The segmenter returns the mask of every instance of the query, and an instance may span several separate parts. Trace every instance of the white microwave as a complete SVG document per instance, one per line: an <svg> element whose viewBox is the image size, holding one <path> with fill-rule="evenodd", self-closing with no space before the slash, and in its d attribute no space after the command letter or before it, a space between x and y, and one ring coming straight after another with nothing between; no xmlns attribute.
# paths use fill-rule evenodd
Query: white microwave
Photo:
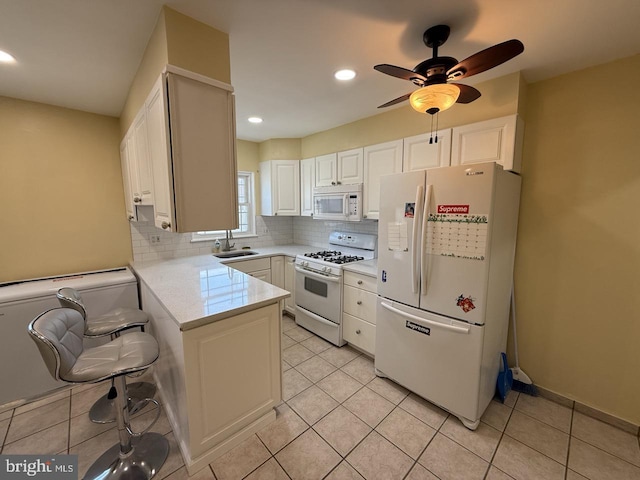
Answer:
<svg viewBox="0 0 640 480"><path fill-rule="evenodd" d="M353 185L341 185L321 187L315 187L313 191L313 217L317 219L347 221L361 221L362 217L362 184L355 184Z"/></svg>

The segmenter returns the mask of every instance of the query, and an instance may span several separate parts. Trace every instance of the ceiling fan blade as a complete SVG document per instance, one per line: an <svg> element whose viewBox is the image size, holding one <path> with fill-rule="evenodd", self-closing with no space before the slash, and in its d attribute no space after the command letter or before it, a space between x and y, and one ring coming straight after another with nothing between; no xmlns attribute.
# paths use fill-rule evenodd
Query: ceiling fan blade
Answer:
<svg viewBox="0 0 640 480"><path fill-rule="evenodd" d="M463 60L447 71L447 76L448 80L456 80L478 74L495 67L515 57L524 51L524 45L519 40L512 39L485 49Z"/></svg>
<svg viewBox="0 0 640 480"><path fill-rule="evenodd" d="M456 102L456 103L467 104L472 102L479 98L482 94L475 88L467 85L461 84L457 84L453 83L460 89L460 94Z"/></svg>
<svg viewBox="0 0 640 480"><path fill-rule="evenodd" d="M374 69L385 74L399 78L411 81L416 79L426 83L426 78L423 76L411 70L396 66L387 64L374 65Z"/></svg>
<svg viewBox="0 0 640 480"><path fill-rule="evenodd" d="M411 94L412 93L409 93L402 96L392 100L384 104L377 107L378 108L383 108L397 104L402 102L408 100Z"/></svg>

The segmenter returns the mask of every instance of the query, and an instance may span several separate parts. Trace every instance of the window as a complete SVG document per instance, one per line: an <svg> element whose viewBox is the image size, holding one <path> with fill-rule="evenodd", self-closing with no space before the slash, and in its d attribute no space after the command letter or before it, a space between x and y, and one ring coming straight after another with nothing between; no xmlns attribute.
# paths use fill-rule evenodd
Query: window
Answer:
<svg viewBox="0 0 640 480"><path fill-rule="evenodd" d="M238 186L237 190L238 198L238 206L239 228L232 230L233 237L247 237L256 235L255 231L254 176L253 172L238 171ZM218 231L208 231L196 232L192 234L192 241L199 241L212 240L225 237L225 230Z"/></svg>

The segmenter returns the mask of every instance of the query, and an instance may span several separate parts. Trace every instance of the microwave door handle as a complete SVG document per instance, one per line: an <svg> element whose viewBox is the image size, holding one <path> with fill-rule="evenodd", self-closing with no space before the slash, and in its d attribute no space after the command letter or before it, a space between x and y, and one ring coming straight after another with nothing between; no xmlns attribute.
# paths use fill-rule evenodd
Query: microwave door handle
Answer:
<svg viewBox="0 0 640 480"><path fill-rule="evenodd" d="M420 225L420 216L422 212L422 203L424 196L424 185L419 185L416 190L416 194L414 212L414 219L412 237L411 264L412 282L412 293L419 293L418 286L419 273L418 269L419 265L419 254L418 250L419 242L418 234Z"/></svg>
<svg viewBox="0 0 640 480"><path fill-rule="evenodd" d="M349 209L349 195L348 193L343 195L343 214L346 220L349 216L348 207Z"/></svg>
<svg viewBox="0 0 640 480"><path fill-rule="evenodd" d="M427 236L428 224L428 216L430 208L431 194L433 186L428 184L426 188L424 206L424 210L422 216L423 220L422 223L421 246L421 294L426 295L428 286L427 282L428 272L428 257L426 253L426 249L428 240Z"/></svg>

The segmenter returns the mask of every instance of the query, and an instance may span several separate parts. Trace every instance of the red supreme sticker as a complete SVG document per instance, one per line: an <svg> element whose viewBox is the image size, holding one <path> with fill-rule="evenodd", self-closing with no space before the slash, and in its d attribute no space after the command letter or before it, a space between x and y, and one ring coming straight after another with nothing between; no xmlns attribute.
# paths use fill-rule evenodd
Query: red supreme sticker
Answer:
<svg viewBox="0 0 640 480"><path fill-rule="evenodd" d="M437 213L456 214L469 214L469 205L437 205Z"/></svg>

